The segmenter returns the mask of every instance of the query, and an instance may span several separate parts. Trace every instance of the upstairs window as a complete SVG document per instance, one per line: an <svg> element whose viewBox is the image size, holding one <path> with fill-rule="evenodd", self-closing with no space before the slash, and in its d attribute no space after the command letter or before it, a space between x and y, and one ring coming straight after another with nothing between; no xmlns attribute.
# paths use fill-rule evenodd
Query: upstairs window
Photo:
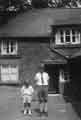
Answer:
<svg viewBox="0 0 81 120"><path fill-rule="evenodd" d="M17 41L11 41L7 40L9 41L5 40L7 41L2 41L1 48L1 54L4 55L13 55L17 54Z"/></svg>
<svg viewBox="0 0 81 120"><path fill-rule="evenodd" d="M57 45L58 44L68 44L66 43L76 44L80 43L80 32L78 30L72 29L73 30L68 29L66 30L58 30L56 34L56 41L55 39Z"/></svg>

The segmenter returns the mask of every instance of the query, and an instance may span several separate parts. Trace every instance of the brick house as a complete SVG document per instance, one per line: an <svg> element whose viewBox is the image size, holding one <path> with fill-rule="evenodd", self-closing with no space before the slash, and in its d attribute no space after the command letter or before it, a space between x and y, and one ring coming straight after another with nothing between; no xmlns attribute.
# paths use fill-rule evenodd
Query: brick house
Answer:
<svg viewBox="0 0 81 120"><path fill-rule="evenodd" d="M59 82L60 76L64 77L65 81L69 81L65 83L69 84L65 87L65 94L71 93L69 95L77 95L77 93L80 89L80 80L81 76L80 74L80 70L81 62L80 64L81 48L81 22L80 17L81 13L80 9L45 9L40 11L38 10L34 10L33 12L25 13L17 18L15 18L15 19L10 21L7 25L5 25L1 28L0 29L0 37L1 35L0 42L0 54L1 52L0 59L0 81L3 83L18 83L24 80L29 80L33 83L34 76L37 71L38 71L38 67L42 64L44 65L44 69L49 73L50 77L49 88L49 92L58 93L60 93ZM24 18L28 16L27 20ZM66 92L68 91L73 91L73 92ZM40 12L40 17L39 15Z"/></svg>

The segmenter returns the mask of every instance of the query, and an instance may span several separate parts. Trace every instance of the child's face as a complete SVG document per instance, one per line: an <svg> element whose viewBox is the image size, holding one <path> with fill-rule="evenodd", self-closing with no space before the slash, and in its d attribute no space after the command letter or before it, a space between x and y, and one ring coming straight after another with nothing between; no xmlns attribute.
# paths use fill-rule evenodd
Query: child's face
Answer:
<svg viewBox="0 0 81 120"><path fill-rule="evenodd" d="M28 89L29 84L30 83L26 83L25 85Z"/></svg>
<svg viewBox="0 0 81 120"><path fill-rule="evenodd" d="M45 70L42 68L40 68L40 72L43 72Z"/></svg>

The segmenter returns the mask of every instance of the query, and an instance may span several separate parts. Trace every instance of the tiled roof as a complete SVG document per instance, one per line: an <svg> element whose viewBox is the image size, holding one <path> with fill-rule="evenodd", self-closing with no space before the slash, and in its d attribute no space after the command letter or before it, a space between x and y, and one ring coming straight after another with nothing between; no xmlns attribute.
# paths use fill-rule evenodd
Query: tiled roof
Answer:
<svg viewBox="0 0 81 120"><path fill-rule="evenodd" d="M77 25L81 24L81 9L67 9L67 10L61 13L59 17L56 17L55 22L54 20L54 25L73 25L71 24L76 25Z"/></svg>
<svg viewBox="0 0 81 120"><path fill-rule="evenodd" d="M48 58L43 60L42 62L46 64L67 64L68 60L70 60L74 59L78 57L81 57L81 47L72 47L70 48L61 48L55 49L50 52L50 56L48 56Z"/></svg>
<svg viewBox="0 0 81 120"><path fill-rule="evenodd" d="M55 53L56 51L58 55L59 53L60 56L64 56L66 59L70 59L81 56L81 47L73 47L75 48L72 47L70 48L62 48L54 49Z"/></svg>
<svg viewBox="0 0 81 120"><path fill-rule="evenodd" d="M72 55L72 59L73 58L81 57L81 48L80 50Z"/></svg>
<svg viewBox="0 0 81 120"><path fill-rule="evenodd" d="M7 37L5 36L14 37L35 37L40 36L38 37L42 36L40 37L49 36L50 34L50 25L54 25L69 24L81 24L81 9L56 9L48 8L46 9L33 9L22 14L20 14L14 18L8 21L8 24L3 25L5 26L0 27L0 37Z"/></svg>

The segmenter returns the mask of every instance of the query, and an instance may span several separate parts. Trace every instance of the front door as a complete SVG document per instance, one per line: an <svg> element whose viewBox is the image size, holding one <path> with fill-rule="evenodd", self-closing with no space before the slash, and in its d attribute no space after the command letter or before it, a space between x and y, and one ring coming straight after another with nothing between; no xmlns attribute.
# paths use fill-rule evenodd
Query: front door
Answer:
<svg viewBox="0 0 81 120"><path fill-rule="evenodd" d="M50 93L58 93L59 91L59 71L57 66L55 65L49 64L47 65L46 63L45 67L45 71L47 71L50 77L49 84L49 90L48 88L49 92Z"/></svg>

